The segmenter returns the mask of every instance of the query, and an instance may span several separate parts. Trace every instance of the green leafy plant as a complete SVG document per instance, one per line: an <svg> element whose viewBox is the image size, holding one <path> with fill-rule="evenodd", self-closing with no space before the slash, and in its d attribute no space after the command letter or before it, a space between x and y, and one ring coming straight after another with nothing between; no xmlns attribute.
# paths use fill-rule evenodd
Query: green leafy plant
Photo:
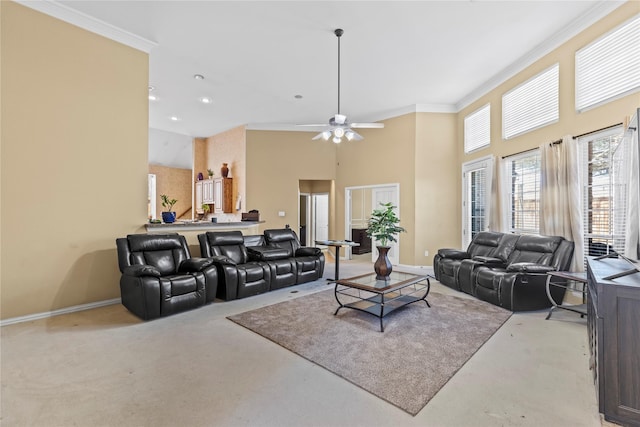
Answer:
<svg viewBox="0 0 640 427"><path fill-rule="evenodd" d="M368 237L371 237L379 241L381 246L387 247L389 242L397 242L396 236L401 232L407 232L404 228L399 226L400 219L396 215L394 211L395 207L392 203L380 203L382 208L373 210L371 217L368 222L368 226L366 232Z"/></svg>
<svg viewBox="0 0 640 427"><path fill-rule="evenodd" d="M208 176L211 177L215 174L214 173L212 169L207 169Z"/></svg>
<svg viewBox="0 0 640 427"><path fill-rule="evenodd" d="M169 199L168 195L163 194L161 195L162 205L165 209L166 207L166 212L172 212L172 210L173 206L177 203L177 199Z"/></svg>
<svg viewBox="0 0 640 427"><path fill-rule="evenodd" d="M209 205L207 204L202 204L202 206L201 207L205 215L209 213L210 209Z"/></svg>

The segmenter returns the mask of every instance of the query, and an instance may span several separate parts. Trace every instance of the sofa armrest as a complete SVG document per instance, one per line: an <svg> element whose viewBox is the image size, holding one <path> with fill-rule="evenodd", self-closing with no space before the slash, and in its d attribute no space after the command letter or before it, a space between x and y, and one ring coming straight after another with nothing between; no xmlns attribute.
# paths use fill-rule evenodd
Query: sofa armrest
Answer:
<svg viewBox="0 0 640 427"><path fill-rule="evenodd" d="M203 271L209 267L213 265L214 262L212 258L191 258L183 261L180 265L178 269L179 272L199 272Z"/></svg>
<svg viewBox="0 0 640 427"><path fill-rule="evenodd" d="M319 256L322 252L320 248L312 247L301 247L296 250L295 255L296 257L305 256Z"/></svg>
<svg viewBox="0 0 640 427"><path fill-rule="evenodd" d="M459 260L472 258L468 252L460 250L454 249L444 248L438 250L438 253L441 257L451 259L457 259Z"/></svg>
<svg viewBox="0 0 640 427"><path fill-rule="evenodd" d="M261 261L265 261L282 259L289 258L289 252L285 249L276 248L270 247L264 247L258 246L256 247L247 247L248 252L250 260Z"/></svg>
<svg viewBox="0 0 640 427"><path fill-rule="evenodd" d="M138 277L149 276L157 277L161 277L161 273L158 269L152 266L146 265L130 265L132 266L125 267L122 273L126 276Z"/></svg>
<svg viewBox="0 0 640 427"><path fill-rule="evenodd" d="M545 274L551 271L555 271L555 268L553 266L530 263L522 262L524 263L514 263L507 266L507 272L535 273L541 274Z"/></svg>
<svg viewBox="0 0 640 427"><path fill-rule="evenodd" d="M221 255L217 255L209 258L212 262L213 264L222 265L230 265L235 266L238 264L237 263L233 261L233 260L225 256Z"/></svg>

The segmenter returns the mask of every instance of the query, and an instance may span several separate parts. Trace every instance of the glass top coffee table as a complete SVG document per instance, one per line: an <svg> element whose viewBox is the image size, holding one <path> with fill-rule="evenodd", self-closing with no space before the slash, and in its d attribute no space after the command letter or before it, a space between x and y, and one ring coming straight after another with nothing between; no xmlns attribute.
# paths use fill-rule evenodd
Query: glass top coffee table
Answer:
<svg viewBox="0 0 640 427"><path fill-rule="evenodd" d="M430 290L429 275L419 275L405 272L393 271L388 281L377 280L375 272L349 278L335 280L335 297L339 305L334 315L338 313L341 308L350 308L374 315L380 319L380 331L384 333L383 318L390 313L409 304L419 301L424 301L430 307L426 298Z"/></svg>

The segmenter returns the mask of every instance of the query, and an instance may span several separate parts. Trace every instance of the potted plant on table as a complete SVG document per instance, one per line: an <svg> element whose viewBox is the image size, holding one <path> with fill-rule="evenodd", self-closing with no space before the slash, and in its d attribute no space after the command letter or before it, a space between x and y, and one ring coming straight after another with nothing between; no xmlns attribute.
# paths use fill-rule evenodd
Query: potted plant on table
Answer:
<svg viewBox="0 0 640 427"><path fill-rule="evenodd" d="M209 179L213 179L212 178L214 174L213 170L211 169L207 169L207 171Z"/></svg>
<svg viewBox="0 0 640 427"><path fill-rule="evenodd" d="M175 199L170 199L167 195L163 194L161 195L162 205L166 210L161 212L163 221L166 223L171 223L175 222L176 218L176 212L172 211L173 207L178 201Z"/></svg>
<svg viewBox="0 0 640 427"><path fill-rule="evenodd" d="M389 276L392 271L392 265L388 258L388 252L390 249L389 243L397 241L396 236L401 232L407 231L398 225L400 220L394 212L395 206L390 203L380 203L381 208L373 211L369 220L366 232L368 236L381 243L376 246L378 250L378 257L374 265L377 280L389 280Z"/></svg>

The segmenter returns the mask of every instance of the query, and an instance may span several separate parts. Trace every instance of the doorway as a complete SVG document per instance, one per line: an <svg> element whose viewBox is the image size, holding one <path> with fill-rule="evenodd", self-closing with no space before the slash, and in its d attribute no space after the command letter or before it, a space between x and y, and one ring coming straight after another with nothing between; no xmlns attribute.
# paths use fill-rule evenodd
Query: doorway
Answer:
<svg viewBox="0 0 640 427"><path fill-rule="evenodd" d="M399 184L387 184L383 185L378 185L351 187L345 188L345 239L354 240L353 236L362 235L362 231L366 229L368 220L372 211L380 208L380 203L385 203L390 202L396 207L395 212L399 217ZM400 236L398 236L398 242L390 242L391 248L388 254L389 260L394 264L399 264L399 242ZM352 259L353 255L351 248L346 248L345 254L345 258ZM377 258L377 251L372 249L370 255L371 261L374 262ZM377 242L373 241L370 244L372 248L376 246Z"/></svg>
<svg viewBox="0 0 640 427"><path fill-rule="evenodd" d="M302 246L314 246L316 240L329 240L329 193L323 193L311 194L309 193L299 193L299 238Z"/></svg>

